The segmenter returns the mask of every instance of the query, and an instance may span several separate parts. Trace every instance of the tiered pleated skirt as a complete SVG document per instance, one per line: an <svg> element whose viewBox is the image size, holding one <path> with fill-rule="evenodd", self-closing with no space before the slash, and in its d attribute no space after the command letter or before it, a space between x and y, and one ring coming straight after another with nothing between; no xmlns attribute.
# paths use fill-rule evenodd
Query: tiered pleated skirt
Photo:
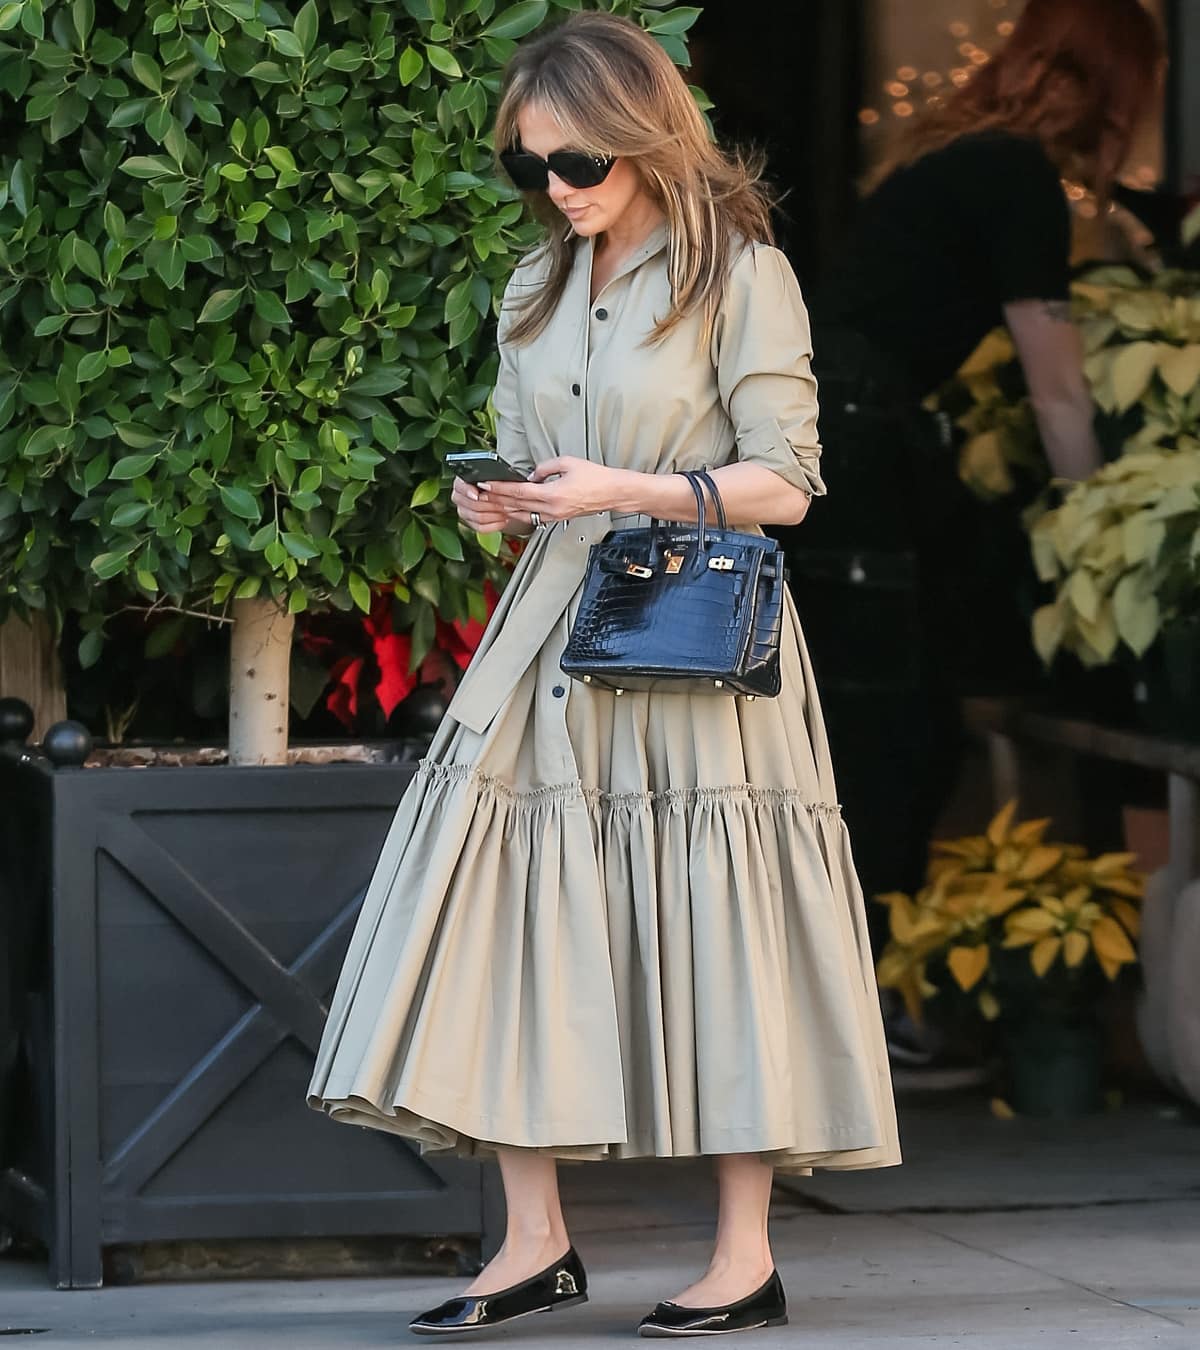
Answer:
<svg viewBox="0 0 1200 1350"><path fill-rule="evenodd" d="M307 1100L337 1120L388 1130L418 1141L423 1152L490 1153L500 1144L539 1150L567 1159L670 1157L755 1151L785 1170L887 1166L901 1159L863 902L835 795L823 727L804 644L789 606L783 649L784 692L777 700L608 692L569 683L557 667L569 620L564 616L492 723L480 734L448 718L399 807L376 867L331 1006Z"/></svg>

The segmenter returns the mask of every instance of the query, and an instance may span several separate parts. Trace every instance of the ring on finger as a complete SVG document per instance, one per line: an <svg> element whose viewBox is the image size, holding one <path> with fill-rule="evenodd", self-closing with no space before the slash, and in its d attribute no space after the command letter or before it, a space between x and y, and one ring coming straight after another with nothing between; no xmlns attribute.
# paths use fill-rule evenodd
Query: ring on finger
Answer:
<svg viewBox="0 0 1200 1350"><path fill-rule="evenodd" d="M535 511L530 511L530 517L531 523L536 530L542 528L542 521L539 513Z"/></svg>

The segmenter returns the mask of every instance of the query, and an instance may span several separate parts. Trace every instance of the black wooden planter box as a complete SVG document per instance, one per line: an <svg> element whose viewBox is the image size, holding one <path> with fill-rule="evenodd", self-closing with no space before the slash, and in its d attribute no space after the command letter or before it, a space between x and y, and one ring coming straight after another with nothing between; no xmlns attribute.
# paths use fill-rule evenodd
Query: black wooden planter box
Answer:
<svg viewBox="0 0 1200 1350"><path fill-rule="evenodd" d="M492 1235L498 1195L494 1171L467 1160L426 1161L398 1138L334 1124L305 1106L304 1094L332 990L365 886L413 762L269 767L54 768L6 753L0 764L0 1220L45 1242L58 1287L94 1287L101 1283L103 1246L156 1240L379 1235Z"/></svg>

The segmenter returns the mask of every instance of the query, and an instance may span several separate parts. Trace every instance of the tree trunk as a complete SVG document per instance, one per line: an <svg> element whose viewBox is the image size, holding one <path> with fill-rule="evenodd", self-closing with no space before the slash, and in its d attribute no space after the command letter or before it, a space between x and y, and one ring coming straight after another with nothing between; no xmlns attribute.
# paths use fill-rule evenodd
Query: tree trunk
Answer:
<svg viewBox="0 0 1200 1350"><path fill-rule="evenodd" d="M286 762L288 729L290 652L295 618L269 597L234 600L231 644L229 733L229 763L239 765L281 764Z"/></svg>
<svg viewBox="0 0 1200 1350"><path fill-rule="evenodd" d="M55 641L49 625L43 616L36 615L31 625L15 615L0 625L0 696L20 698L30 705L34 712L35 722L31 740L38 743L50 725L65 718L67 714L65 689Z"/></svg>

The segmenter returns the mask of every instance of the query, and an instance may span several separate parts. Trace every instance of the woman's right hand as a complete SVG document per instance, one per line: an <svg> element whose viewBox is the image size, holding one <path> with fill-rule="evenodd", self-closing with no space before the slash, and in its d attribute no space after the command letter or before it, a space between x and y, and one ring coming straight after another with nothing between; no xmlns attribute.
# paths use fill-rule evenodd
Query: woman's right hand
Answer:
<svg viewBox="0 0 1200 1350"><path fill-rule="evenodd" d="M509 518L506 511L489 500L488 493L456 476L453 485L451 498L460 519L470 528L479 533L509 532Z"/></svg>

